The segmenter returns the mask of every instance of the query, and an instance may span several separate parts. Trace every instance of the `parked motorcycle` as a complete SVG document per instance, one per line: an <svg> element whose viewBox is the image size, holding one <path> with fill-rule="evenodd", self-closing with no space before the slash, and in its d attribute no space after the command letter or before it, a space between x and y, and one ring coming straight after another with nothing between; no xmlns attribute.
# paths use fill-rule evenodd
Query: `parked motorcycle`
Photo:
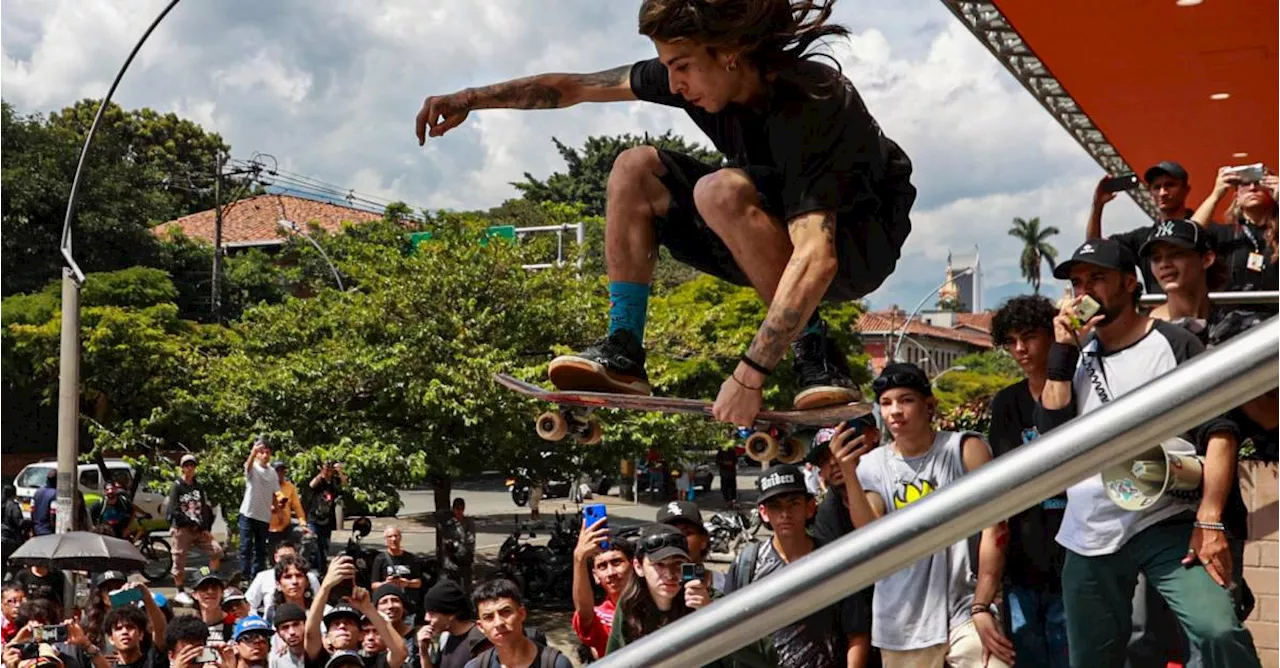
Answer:
<svg viewBox="0 0 1280 668"><path fill-rule="evenodd" d="M703 524L709 535L709 555L732 560L747 542L753 539L762 525L758 509L753 507L748 514L736 508L732 508L719 511Z"/></svg>
<svg viewBox="0 0 1280 668"><path fill-rule="evenodd" d="M572 594L572 547L567 556L558 554L546 546L538 546L522 540L536 538L536 534L520 523L518 518L513 518L515 523L512 531L500 547L498 557L498 570L501 575L513 581L530 604L546 607L560 607L570 602ZM559 545L565 538L555 536L559 528L552 533Z"/></svg>

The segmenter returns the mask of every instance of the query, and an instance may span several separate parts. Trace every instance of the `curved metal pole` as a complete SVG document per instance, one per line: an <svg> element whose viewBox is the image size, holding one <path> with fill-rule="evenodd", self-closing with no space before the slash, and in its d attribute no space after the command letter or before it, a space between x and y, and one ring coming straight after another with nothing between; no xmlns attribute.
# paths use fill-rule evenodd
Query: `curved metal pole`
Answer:
<svg viewBox="0 0 1280 668"><path fill-rule="evenodd" d="M951 281L944 281L923 297L902 325L902 332L894 344L890 352L890 358L895 357L903 337L906 333L910 322L914 319L928 299L937 293ZM953 275L951 280L967 274L973 273L975 267L968 267Z"/></svg>
<svg viewBox="0 0 1280 668"><path fill-rule="evenodd" d="M298 233L308 240L319 252L329 267L336 281L339 291L345 291L338 270L327 254L319 244L306 232L299 229Z"/></svg>
<svg viewBox="0 0 1280 668"><path fill-rule="evenodd" d="M72 258L71 237L71 224L75 211L75 205L82 173L93 137L107 107L123 76L142 46L159 24L177 4L180 0L171 0L150 25L135 45L118 72L100 106L88 131L74 175L65 216L60 249L62 255L75 275L77 285L82 285L86 277Z"/></svg>

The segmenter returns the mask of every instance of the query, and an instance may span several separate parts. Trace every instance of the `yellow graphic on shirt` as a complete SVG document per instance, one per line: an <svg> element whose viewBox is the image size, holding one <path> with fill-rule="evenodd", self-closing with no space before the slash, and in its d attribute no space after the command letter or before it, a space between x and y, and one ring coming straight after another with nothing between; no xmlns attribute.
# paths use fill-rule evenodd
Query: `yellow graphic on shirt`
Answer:
<svg viewBox="0 0 1280 668"><path fill-rule="evenodd" d="M910 504L934 492L936 488L931 480L922 480L918 483L903 483L902 488L899 492L895 493L893 500L894 509L901 509Z"/></svg>

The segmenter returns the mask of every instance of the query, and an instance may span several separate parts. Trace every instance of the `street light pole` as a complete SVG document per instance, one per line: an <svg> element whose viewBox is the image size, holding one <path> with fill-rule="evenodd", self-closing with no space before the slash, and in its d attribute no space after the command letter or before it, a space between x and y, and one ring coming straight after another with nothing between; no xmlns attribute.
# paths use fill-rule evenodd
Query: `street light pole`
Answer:
<svg viewBox="0 0 1280 668"><path fill-rule="evenodd" d="M285 230L302 236L312 244L321 255L331 271L338 287L339 291L345 291L338 270L322 247L316 241L299 226L295 222L285 219L279 219L278 225Z"/></svg>
<svg viewBox="0 0 1280 668"><path fill-rule="evenodd" d="M932 379L931 385L935 387L937 383L943 376L952 371L966 371L967 367L963 365L955 365L944 370Z"/></svg>
<svg viewBox="0 0 1280 668"><path fill-rule="evenodd" d="M953 275L947 280L941 283L922 298L902 325L902 332L894 343L889 356L890 359L896 358L898 348L907 332L910 322L916 317L923 306L932 296L936 294L944 287L955 279L970 273L974 272L974 267L968 267ZM894 333L890 331L890 337Z"/></svg>

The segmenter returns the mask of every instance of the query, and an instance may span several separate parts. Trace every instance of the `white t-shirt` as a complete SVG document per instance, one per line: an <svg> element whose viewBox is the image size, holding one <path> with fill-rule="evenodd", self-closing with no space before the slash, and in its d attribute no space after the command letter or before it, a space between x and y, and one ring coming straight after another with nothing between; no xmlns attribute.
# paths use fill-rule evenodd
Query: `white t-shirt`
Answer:
<svg viewBox="0 0 1280 668"><path fill-rule="evenodd" d="M1156 320L1144 338L1121 350L1099 354L1099 340L1094 338L1085 343L1072 383L1076 414L1084 415L1150 382L1203 350L1199 340L1183 328ZM1063 520L1056 537L1057 543L1082 556L1096 556L1116 553L1132 537L1150 526L1195 508L1192 503L1167 495L1144 511L1129 511L1112 502L1103 485L1101 474L1095 474L1067 489L1068 502ZM1048 413L1063 423L1072 416L1061 411L1037 411L1037 415ZM1194 453L1194 445L1187 443L1186 447Z"/></svg>
<svg viewBox="0 0 1280 668"><path fill-rule="evenodd" d="M279 477L275 470L269 466L262 466L255 461L248 469L246 473L246 486L244 496L239 510L240 514L255 520L269 522L271 517L272 501L275 493L279 491Z"/></svg>

